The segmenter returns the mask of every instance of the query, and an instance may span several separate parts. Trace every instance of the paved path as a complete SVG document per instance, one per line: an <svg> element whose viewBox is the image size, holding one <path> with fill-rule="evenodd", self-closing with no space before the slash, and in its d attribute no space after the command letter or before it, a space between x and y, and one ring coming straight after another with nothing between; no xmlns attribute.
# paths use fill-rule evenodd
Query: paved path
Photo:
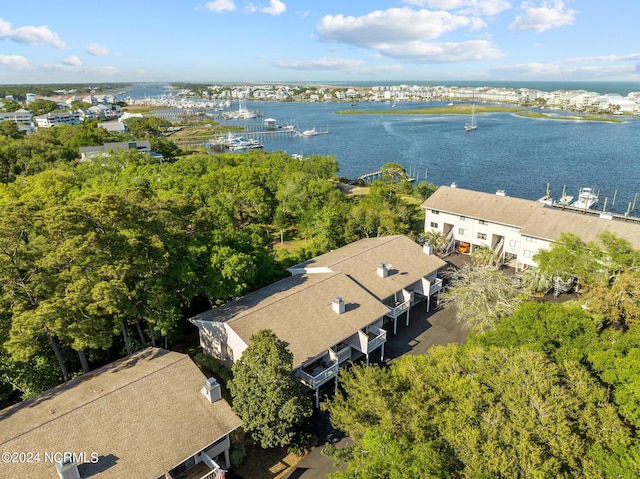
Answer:
<svg viewBox="0 0 640 479"><path fill-rule="evenodd" d="M414 306L410 312L410 326L405 327L404 317L399 318L397 335L388 334L385 346L385 360L387 364L392 363L394 359L406 354L423 354L432 346L466 342L468 329L456 321L454 308L432 308L431 312L426 312L426 304L421 303ZM345 444L348 439L338 431L333 430L329 423L327 413L318 413L316 433L319 439L317 446L299 462L294 470L285 479L324 479L330 473L335 471L331 460L321 454L322 448L328 443L334 443L339 446ZM468 256L454 255L447 260L452 267L459 267L467 260Z"/></svg>

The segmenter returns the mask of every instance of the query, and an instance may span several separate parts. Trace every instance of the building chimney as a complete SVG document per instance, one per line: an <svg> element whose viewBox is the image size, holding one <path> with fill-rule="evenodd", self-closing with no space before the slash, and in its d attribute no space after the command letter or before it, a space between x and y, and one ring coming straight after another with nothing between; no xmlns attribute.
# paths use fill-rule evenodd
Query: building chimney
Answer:
<svg viewBox="0 0 640 479"><path fill-rule="evenodd" d="M81 479L81 478L76 461L70 453L64 453L61 461L55 463L56 469L60 478L61 479Z"/></svg>
<svg viewBox="0 0 640 479"><path fill-rule="evenodd" d="M504 190L497 190L496 193L497 196L506 196L506 194Z"/></svg>
<svg viewBox="0 0 640 479"><path fill-rule="evenodd" d="M454 182L451 183L451 188L456 188L457 186L458 185Z"/></svg>
<svg viewBox="0 0 640 479"><path fill-rule="evenodd" d="M431 255L433 252L433 248L431 244L429 242L425 242L423 245L423 252L428 255Z"/></svg>
<svg viewBox="0 0 640 479"><path fill-rule="evenodd" d="M341 314L345 312L345 304L344 300L340 297L337 297L333 300L332 305L333 311L337 313L337 314Z"/></svg>
<svg viewBox="0 0 640 479"><path fill-rule="evenodd" d="M216 380L216 379L212 377L207 379L204 385L201 390L201 393L208 399L211 404L222 398L221 389L220 384Z"/></svg>
<svg viewBox="0 0 640 479"><path fill-rule="evenodd" d="M391 265L388 265L384 263L380 263L377 268L377 273L381 278L385 278L388 276Z"/></svg>

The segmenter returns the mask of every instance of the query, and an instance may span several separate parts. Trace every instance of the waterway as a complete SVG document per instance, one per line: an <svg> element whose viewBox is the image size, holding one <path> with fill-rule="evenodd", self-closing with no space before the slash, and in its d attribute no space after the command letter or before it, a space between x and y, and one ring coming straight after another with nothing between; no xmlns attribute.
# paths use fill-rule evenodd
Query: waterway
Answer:
<svg viewBox="0 0 640 479"><path fill-rule="evenodd" d="M590 187L600 192L600 207L607 200L607 210L623 214L640 191L640 118L622 117L623 123L536 119L520 117L510 113L477 114L478 130L466 133L463 126L470 119L463 115L393 115L394 110L444 106L439 102L424 102L398 103L395 109L390 102L360 103L354 107L348 103L246 102L246 108L260 112L262 118L251 120L234 120L225 123L256 127L268 116L283 124L294 124L299 131L314 128L328 133L310 137L278 138L263 138L264 149L270 151L285 151L290 154L315 155L334 155L338 162L341 176L351 178L376 169L388 162L398 162L419 179L438 185L448 185L455 182L459 187L494 193L503 189L507 195L535 200L544 195L548 183L553 197L560 198L563 189L577 197L579 187ZM341 115L338 111L353 108L360 110L387 110L388 114ZM640 200L635 210L640 209Z"/></svg>
<svg viewBox="0 0 640 479"><path fill-rule="evenodd" d="M615 211L623 213L640 189L640 118L625 118L623 123L536 119L520 117L510 113L496 113L477 115L478 129L470 132L463 130L470 117L458 115L396 115L391 103L359 103L357 109L387 109L389 114L340 115L337 111L352 108L349 103L320 103L314 104L249 102L246 106L282 123L294 123L299 131L312 128L329 133L310 137L263 139L265 149L308 155L334 155L339 163L341 176L351 178L376 169L388 162L400 163L418 178L438 185L455 183L460 187L489 192L504 190L508 195L531 199L542 197L549 182L552 195L559 198L564 187L577 197L579 187L591 187L601 193L601 205L607 196L609 211L615 194L616 200ZM419 103L397 104L398 109L444 106L439 102ZM262 121L258 119L235 123L239 124Z"/></svg>

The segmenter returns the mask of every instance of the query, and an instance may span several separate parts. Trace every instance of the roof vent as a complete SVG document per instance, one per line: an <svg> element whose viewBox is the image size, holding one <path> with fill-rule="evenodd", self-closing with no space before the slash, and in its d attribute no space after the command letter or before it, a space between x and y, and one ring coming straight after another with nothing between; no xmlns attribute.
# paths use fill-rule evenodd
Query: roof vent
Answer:
<svg viewBox="0 0 640 479"><path fill-rule="evenodd" d="M211 404L222 398L221 389L220 384L212 377L207 379L204 385L201 390L201 393L208 399Z"/></svg>
<svg viewBox="0 0 640 479"><path fill-rule="evenodd" d="M71 453L64 453L61 461L60 461L55 464L60 479L81 479L77 464L75 459Z"/></svg>
<svg viewBox="0 0 640 479"><path fill-rule="evenodd" d="M377 273L381 278L385 278L387 277L392 266L390 264L380 263L377 268Z"/></svg>
<svg viewBox="0 0 640 479"><path fill-rule="evenodd" d="M336 297L332 302L332 307L334 311L338 314L341 314L345 312L345 304L344 300L340 297Z"/></svg>

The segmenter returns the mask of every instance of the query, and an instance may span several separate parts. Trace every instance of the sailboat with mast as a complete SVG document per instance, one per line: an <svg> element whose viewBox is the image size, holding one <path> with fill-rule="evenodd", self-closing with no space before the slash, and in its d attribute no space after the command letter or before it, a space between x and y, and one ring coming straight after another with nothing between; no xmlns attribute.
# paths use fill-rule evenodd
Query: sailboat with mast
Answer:
<svg viewBox="0 0 640 479"><path fill-rule="evenodd" d="M465 131L472 131L477 129L477 123L475 117L475 103L472 103L472 107L471 120L470 122L465 124Z"/></svg>

